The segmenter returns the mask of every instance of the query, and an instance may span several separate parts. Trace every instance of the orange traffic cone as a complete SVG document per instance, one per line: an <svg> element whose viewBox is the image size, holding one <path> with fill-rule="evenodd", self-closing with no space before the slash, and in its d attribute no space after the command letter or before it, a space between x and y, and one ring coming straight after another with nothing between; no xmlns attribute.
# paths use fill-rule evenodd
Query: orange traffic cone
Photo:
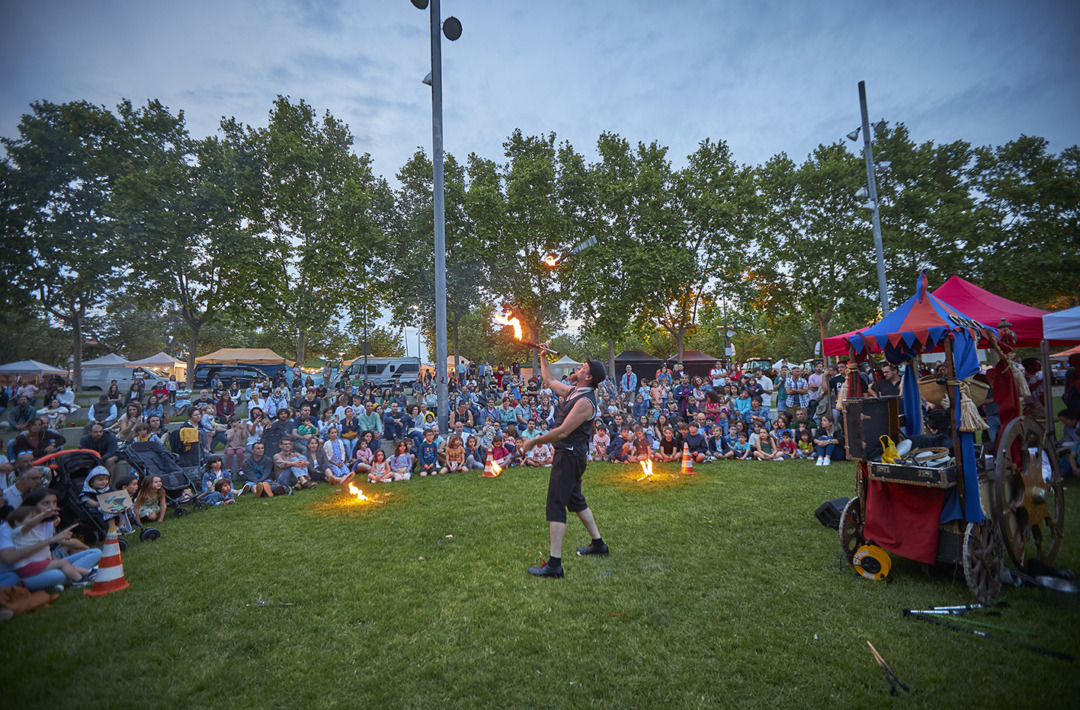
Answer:
<svg viewBox="0 0 1080 710"><path fill-rule="evenodd" d="M697 473L693 468L693 460L689 452L687 443L684 442L684 446L681 465L681 473L685 475L691 475Z"/></svg>
<svg viewBox="0 0 1080 710"><path fill-rule="evenodd" d="M98 566L98 571L92 589L83 591L86 596L98 597L127 588L129 585L124 576L119 546L117 529L114 522L111 522L103 550L103 554Z"/></svg>
<svg viewBox="0 0 1080 710"><path fill-rule="evenodd" d="M482 476L485 477L497 477L501 473L501 469L498 469L494 464L491 452L489 451L487 455L485 466Z"/></svg>

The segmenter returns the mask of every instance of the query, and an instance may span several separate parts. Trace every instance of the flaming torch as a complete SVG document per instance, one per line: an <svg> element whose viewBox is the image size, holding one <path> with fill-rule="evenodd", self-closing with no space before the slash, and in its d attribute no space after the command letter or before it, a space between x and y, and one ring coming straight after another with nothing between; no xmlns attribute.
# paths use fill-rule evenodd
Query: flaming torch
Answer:
<svg viewBox="0 0 1080 710"><path fill-rule="evenodd" d="M596 244L598 239L595 237L590 237L580 243L560 256L553 253L546 256L542 261L549 267L554 268L567 259Z"/></svg>
<svg viewBox="0 0 1080 710"><path fill-rule="evenodd" d="M514 330L514 338L526 345L539 349L545 349L547 352L559 357L562 354L553 350L546 346L527 340L523 339L523 332L520 319L511 314L503 315L497 314L493 317L496 323L507 326L511 326Z"/></svg>

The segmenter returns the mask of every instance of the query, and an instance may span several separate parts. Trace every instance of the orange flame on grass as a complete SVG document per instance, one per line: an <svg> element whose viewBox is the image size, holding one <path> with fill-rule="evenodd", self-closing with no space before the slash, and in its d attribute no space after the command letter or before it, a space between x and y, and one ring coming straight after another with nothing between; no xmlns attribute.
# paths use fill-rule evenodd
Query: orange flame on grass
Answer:
<svg viewBox="0 0 1080 710"><path fill-rule="evenodd" d="M491 468L496 477L497 476L502 473L503 469L498 465L496 461L493 459L491 464Z"/></svg>
<svg viewBox="0 0 1080 710"><path fill-rule="evenodd" d="M517 317L510 317L507 315L502 315L496 314L494 318L495 322L504 325L513 327L515 335L515 339L522 340L523 334L522 327L520 321Z"/></svg>
<svg viewBox="0 0 1080 710"><path fill-rule="evenodd" d="M351 483L348 486L348 490L350 494L356 497L359 501L370 502L372 499L366 496L361 490Z"/></svg>
<svg viewBox="0 0 1080 710"><path fill-rule="evenodd" d="M644 474L639 480L651 479L653 475L653 467L651 459L647 459L639 462L642 468Z"/></svg>

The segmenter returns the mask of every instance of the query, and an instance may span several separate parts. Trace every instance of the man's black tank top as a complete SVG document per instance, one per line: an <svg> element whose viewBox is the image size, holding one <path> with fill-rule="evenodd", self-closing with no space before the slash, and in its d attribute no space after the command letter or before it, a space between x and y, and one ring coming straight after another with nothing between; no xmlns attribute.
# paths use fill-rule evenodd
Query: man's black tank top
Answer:
<svg viewBox="0 0 1080 710"><path fill-rule="evenodd" d="M554 443L554 448L558 450L565 450L583 458L587 456L589 439L591 435L593 421L597 414L595 390L591 389L582 392L575 391L568 396L558 409L553 422L554 427L560 427L575 405L580 399L585 398L590 402L594 414L587 419L576 429L563 439Z"/></svg>

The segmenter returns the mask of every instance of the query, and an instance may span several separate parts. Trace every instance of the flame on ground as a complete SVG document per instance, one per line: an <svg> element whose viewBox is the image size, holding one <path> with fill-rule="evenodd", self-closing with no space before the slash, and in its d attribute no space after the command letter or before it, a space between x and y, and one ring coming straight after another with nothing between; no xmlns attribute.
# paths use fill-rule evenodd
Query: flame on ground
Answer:
<svg viewBox="0 0 1080 710"><path fill-rule="evenodd" d="M653 463L651 459L647 459L639 462L642 468L644 475L636 480L643 480L647 478L651 479L653 475Z"/></svg>
<svg viewBox="0 0 1080 710"><path fill-rule="evenodd" d="M502 473L503 469L498 465L496 461L492 460L491 465L492 472L497 476Z"/></svg>
<svg viewBox="0 0 1080 710"><path fill-rule="evenodd" d="M348 486L348 490L350 494L354 496L361 501L370 502L372 499L368 497L360 489L351 483Z"/></svg>
<svg viewBox="0 0 1080 710"><path fill-rule="evenodd" d="M513 327L515 335L514 337L518 340L522 340L523 334L522 327L520 321L517 317L510 317L506 315L495 314L494 318L495 322L504 325Z"/></svg>

